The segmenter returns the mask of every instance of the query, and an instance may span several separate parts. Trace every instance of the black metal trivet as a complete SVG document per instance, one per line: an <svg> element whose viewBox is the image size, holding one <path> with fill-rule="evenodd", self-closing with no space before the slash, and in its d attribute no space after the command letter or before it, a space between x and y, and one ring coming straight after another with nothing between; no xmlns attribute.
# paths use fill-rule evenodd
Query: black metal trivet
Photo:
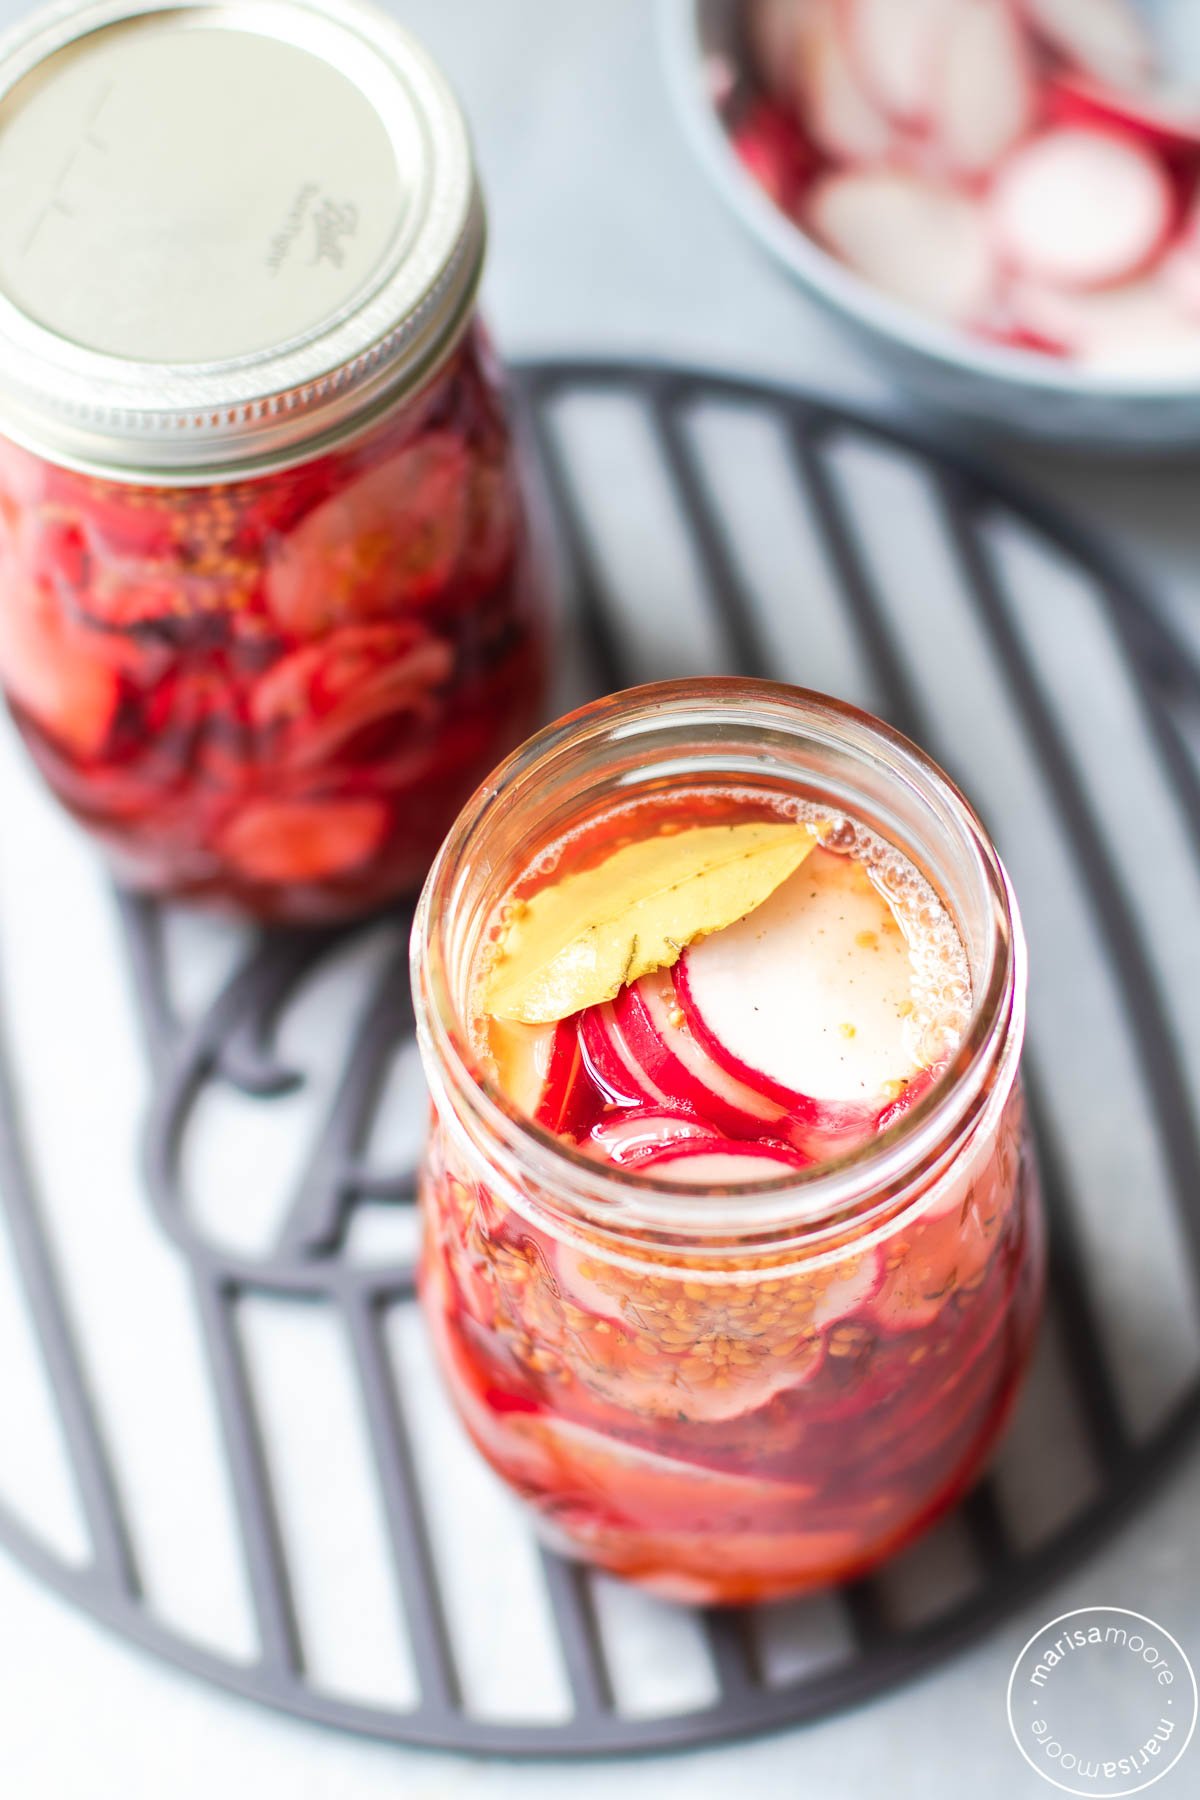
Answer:
<svg viewBox="0 0 1200 1800"><path fill-rule="evenodd" d="M50 1381L89 1545L82 1563L66 1562L13 1506L0 1509L0 1542L69 1600L152 1652L255 1700L358 1733L462 1750L563 1755L683 1746L824 1716L949 1656L1086 1553L1149 1492L1200 1420L1196 1280L1200 1264L1200 1040L1186 1014L1200 836L1199 671L1110 556L1050 509L930 442L786 388L649 365L545 361L519 370L518 385L568 575L564 700L675 673L742 672L827 688L869 706L926 744L979 800L1017 881L1031 938L1034 978L1029 1072L1052 1226L1050 1321L1033 1390L994 1474L935 1536L869 1583L771 1612L669 1616L548 1555L536 1560L547 1641L533 1655L527 1614L493 1607L498 1658L558 1663L567 1695L559 1711L473 1699L459 1605L446 1604L455 1548L438 1535L445 1465L426 1457L394 1314L411 1308L412 1262L353 1248L361 1215L402 1222L413 1201L413 1173L369 1148L380 1100L411 1031L403 917L340 933L249 937L209 1000L178 999L169 942L178 918L138 899L118 900L150 1079L142 1131L144 1203L185 1272L217 1418L257 1647L239 1658L177 1630L146 1587L121 1457L94 1392L90 1345L71 1301L71 1244L47 1230L37 1155L29 1150L16 1096L23 1047L10 1030L0 1088L0 1173L12 1255ZM268 1388L258 1379L242 1312L263 1302L279 1318L307 1301L340 1332L374 1467L384 1556L419 1695L403 1706L327 1681L298 1597L306 1537L287 1524ZM279 1041L288 1014L366 934L375 945L373 972L266 1246L237 1250L195 1208L188 1160L214 1095L238 1093L264 1109L295 1103L307 1074ZM641 1630L687 1634L699 1673L700 1702L644 1705L623 1658ZM56 1117L71 1132L75 1094L62 1093Z"/></svg>

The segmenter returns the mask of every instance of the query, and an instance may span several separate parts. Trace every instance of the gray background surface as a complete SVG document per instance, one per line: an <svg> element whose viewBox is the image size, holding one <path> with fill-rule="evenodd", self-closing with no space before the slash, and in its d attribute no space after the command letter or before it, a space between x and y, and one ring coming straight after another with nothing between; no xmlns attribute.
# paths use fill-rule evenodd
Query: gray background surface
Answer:
<svg viewBox="0 0 1200 1800"><path fill-rule="evenodd" d="M1032 1631L1051 1616L1081 1604L1123 1605L1157 1618L1200 1658L1200 1457L1196 1457L1107 1552L979 1647L921 1683L864 1710L811 1729L737 1747L652 1762L564 1769L487 1765L357 1743L258 1712L148 1663L73 1615L0 1558L0 1792L25 1800L138 1800L286 1792L301 1800L340 1796L551 1796L569 1786L580 1800L616 1793L714 1798L735 1787L830 1800L973 1795L976 1800L1034 1800L1050 1791L1019 1762L1005 1726L1004 1692L1013 1657ZM487 308L505 352L602 350L662 354L807 381L841 395L894 405L871 372L744 239L693 164L668 108L651 0L392 0L395 11L423 35L455 80L473 120L493 221ZM1112 530L1151 571L1176 621L1200 645L1200 607L1192 590L1200 530L1193 469L1084 470L1012 452L1007 459ZM1159 1791L1168 1796L1197 1792L1200 1745ZM2 0L3 22L23 10Z"/></svg>

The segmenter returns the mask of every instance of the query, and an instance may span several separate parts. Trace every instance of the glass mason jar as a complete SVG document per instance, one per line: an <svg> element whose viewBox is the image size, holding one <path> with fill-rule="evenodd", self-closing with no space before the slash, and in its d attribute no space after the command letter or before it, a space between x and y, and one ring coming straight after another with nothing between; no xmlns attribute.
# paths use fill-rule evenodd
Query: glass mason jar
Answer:
<svg viewBox="0 0 1200 1800"><path fill-rule="evenodd" d="M307 921L350 915L417 888L455 811L482 777L535 723L546 652L516 456L497 368L474 310L485 230L466 127L450 89L417 44L374 10L281 0L259 7L102 0L36 16L6 40L0 63L0 683L35 761L57 796L104 844L121 879L142 890L221 901L262 917Z"/></svg>
<svg viewBox="0 0 1200 1800"><path fill-rule="evenodd" d="M603 700L543 731L504 764L461 814L427 882L414 930L413 961L420 1047L436 1110L424 1174L423 1300L448 1386L478 1450L531 1506L552 1545L671 1597L710 1604L769 1598L861 1574L934 1520L970 1485L1001 1432L1030 1353L1043 1289L1043 1223L1018 1074L1025 1017L1025 950L1012 892L979 820L949 780L913 745L863 713L801 690L736 680L667 683ZM951 911L969 960L974 998L967 1031L943 1079L883 1135L839 1160L793 1177L696 1191L599 1163L519 1117L473 1055L465 1010L476 947L497 903L543 849L615 801L725 783L787 790L863 823L910 858Z"/></svg>

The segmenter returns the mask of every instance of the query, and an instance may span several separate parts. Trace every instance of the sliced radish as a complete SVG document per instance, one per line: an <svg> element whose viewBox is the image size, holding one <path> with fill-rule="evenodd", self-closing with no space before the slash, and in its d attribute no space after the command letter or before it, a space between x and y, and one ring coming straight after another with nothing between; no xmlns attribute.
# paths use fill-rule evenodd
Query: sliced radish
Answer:
<svg viewBox="0 0 1200 1800"><path fill-rule="evenodd" d="M713 1128L693 1115L662 1109L644 1108L595 1124L589 1135L589 1142L606 1160L618 1166L633 1167L651 1161L687 1141L713 1142Z"/></svg>
<svg viewBox="0 0 1200 1800"><path fill-rule="evenodd" d="M705 1044L720 1051L732 1066L793 1107L847 1106L873 1119L887 1103L890 1085L920 1072L907 1020L912 1011L913 967L906 939L886 899L856 860L817 848L802 868L747 918L691 946L681 960L679 990L687 1011L700 1022Z"/></svg>
<svg viewBox="0 0 1200 1800"><path fill-rule="evenodd" d="M830 174L814 185L807 210L808 223L816 238L867 281L924 312L966 325L985 308L991 294L993 262L985 211L977 201L951 187L898 170L880 169Z"/></svg>
<svg viewBox="0 0 1200 1800"><path fill-rule="evenodd" d="M1194 90L1175 90L1158 86L1125 88L1109 85L1072 70L1062 70L1052 77L1049 90L1052 111L1065 120L1116 127L1130 132L1169 155L1200 150L1200 94Z"/></svg>
<svg viewBox="0 0 1200 1800"><path fill-rule="evenodd" d="M88 634L58 614L56 607L31 594L27 599L23 584L3 559L3 599L0 608L0 678L9 695L36 723L73 756L90 759L103 751L118 711L120 692L119 676L106 660L103 636L93 633L94 647L90 647Z"/></svg>
<svg viewBox="0 0 1200 1800"><path fill-rule="evenodd" d="M1037 332L1028 326L1009 321L982 324L976 328L976 335L987 342L1002 348L1011 349L1064 359L1069 353L1063 344Z"/></svg>
<svg viewBox="0 0 1200 1800"><path fill-rule="evenodd" d="M752 1518L762 1531L796 1522L812 1499L812 1488L769 1479L756 1469L744 1475L670 1457L628 1441L628 1435L601 1433L559 1414L522 1412L512 1415L508 1428L543 1452L554 1473L546 1484L556 1496L577 1495L600 1505L603 1514L643 1528L657 1524L664 1530L728 1531Z"/></svg>
<svg viewBox="0 0 1200 1800"><path fill-rule="evenodd" d="M1008 0L964 0L944 21L930 82L930 127L935 143L951 169L968 177L986 174L1034 125L1038 107L1038 90L1027 45Z"/></svg>
<svg viewBox="0 0 1200 1800"><path fill-rule="evenodd" d="M586 1125L589 1113L594 1116L593 1089L589 1080L575 1019L560 1020L553 1028L543 1090L533 1116L535 1122L556 1135L574 1136Z"/></svg>
<svg viewBox="0 0 1200 1800"><path fill-rule="evenodd" d="M722 1136L758 1136L778 1125L787 1108L753 1086L741 1081L715 1060L690 1029L670 971L650 975L624 989L613 1004L618 1029L646 1087L708 1120Z"/></svg>
<svg viewBox="0 0 1200 1800"><path fill-rule="evenodd" d="M1135 83L1148 77L1154 66L1153 46L1134 7L1126 0L1020 0L1027 19L1047 46L1088 74L1100 80L1120 84Z"/></svg>
<svg viewBox="0 0 1200 1800"><path fill-rule="evenodd" d="M813 1324L821 1330L849 1317L870 1304L879 1292L884 1280L884 1267L881 1253L874 1248L848 1261L823 1290L814 1311Z"/></svg>
<svg viewBox="0 0 1200 1800"><path fill-rule="evenodd" d="M1140 363L1147 372L1183 366L1194 360L1200 338L1195 319L1188 315L1164 274L1157 272L1121 286L1094 292L1070 292L1041 283L1015 282L1008 296L1015 316L1031 331L1061 345L1065 353L1092 365L1136 370Z"/></svg>
<svg viewBox="0 0 1200 1800"><path fill-rule="evenodd" d="M844 0L809 0L800 15L794 100L809 136L829 156L854 162L871 162L887 156L894 145L891 124L863 86L853 61L842 16Z"/></svg>
<svg viewBox="0 0 1200 1800"><path fill-rule="evenodd" d="M738 157L752 178L782 210L790 214L797 210L814 168L814 154L790 113L772 101L761 101L755 104L733 133L732 141Z"/></svg>
<svg viewBox="0 0 1200 1800"><path fill-rule="evenodd" d="M809 1158L785 1145L760 1141L738 1141L713 1138L697 1138L689 1141L678 1142L645 1160L641 1167L657 1180L680 1185L712 1186L765 1181L795 1174L811 1166Z"/></svg>
<svg viewBox="0 0 1200 1800"><path fill-rule="evenodd" d="M671 1110L673 1097L655 1085L636 1063L625 1041L611 1003L586 1009L579 1017L579 1038L586 1062L595 1081L613 1103L624 1106L636 1106L647 1103ZM683 1104L683 1096L675 1096L676 1103Z"/></svg>
<svg viewBox="0 0 1200 1800"><path fill-rule="evenodd" d="M953 1213L929 1219L910 1233L905 1252L886 1275L868 1307L869 1316L888 1330L915 1330L932 1323L955 1292L973 1282L987 1266L993 1252L994 1232L983 1229L970 1213L964 1219L960 1205Z"/></svg>
<svg viewBox="0 0 1200 1800"><path fill-rule="evenodd" d="M944 31L953 28L954 15L963 9L965 0L848 0L847 17L851 50L866 91L892 116L906 125L918 125L928 118L935 65Z"/></svg>
<svg viewBox="0 0 1200 1800"><path fill-rule="evenodd" d="M267 884L303 883L351 875L379 850L390 826L390 813L382 801L366 796L337 799L253 801L236 812L222 830L218 842L219 851L246 880Z"/></svg>
<svg viewBox="0 0 1200 1800"><path fill-rule="evenodd" d="M1024 273L1059 286L1084 289L1105 287L1128 280L1150 264L1163 249L1173 224L1174 204L1171 186L1159 161L1135 140L1080 126L1052 129L1013 155L998 175L992 201L996 234L1002 255Z"/></svg>

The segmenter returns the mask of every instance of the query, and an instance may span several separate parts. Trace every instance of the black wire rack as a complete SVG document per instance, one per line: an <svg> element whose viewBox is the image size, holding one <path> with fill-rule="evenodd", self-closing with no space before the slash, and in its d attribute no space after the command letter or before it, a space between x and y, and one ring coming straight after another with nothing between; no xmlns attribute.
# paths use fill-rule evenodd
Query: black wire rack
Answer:
<svg viewBox="0 0 1200 1800"><path fill-rule="evenodd" d="M1137 1201L1162 1215L1173 1276L1193 1311L1200 1258L1199 1066L1181 1032L1158 930L1103 796L1106 777L1136 755L1106 697L1115 682L1134 721L1146 808L1168 808L1179 865L1194 878L1200 849L1200 783L1194 749L1200 672L1112 556L1053 510L933 442L785 387L654 365L562 360L521 367L516 384L565 568L564 698L705 668L841 687L929 746L978 795L1019 882L1033 939L1035 984L1029 1075L1051 1226L1050 1333L1058 1360L1059 1409L1038 1438L1021 1422L997 1469L952 1520L967 1568L946 1599L926 1572L916 1615L901 1605L889 1571L817 1603L839 1622L835 1649L782 1679L767 1650L788 1611L695 1614L688 1620L711 1670L708 1698L646 1715L621 1703L620 1645L604 1625L596 1577L539 1551L552 1646L564 1669L569 1701L558 1718L482 1715L465 1692L423 1467L388 1318L414 1291L409 1257L362 1262L346 1250L360 1208L412 1209L415 1171L371 1154L375 1118L412 1028L402 916L361 928L383 933L386 951L267 1247L251 1252L224 1244L195 1217L185 1155L208 1093L225 1087L268 1109L303 1086L305 1073L279 1046L281 1020L354 932L276 933L249 939L211 1001L185 1008L172 993L168 911L127 895L117 900L150 1081L141 1134L143 1202L185 1269L217 1415L257 1645L249 1659L227 1656L166 1623L147 1592L121 1464L93 1394L89 1341L76 1322L43 1213L37 1156L25 1130L13 1075L22 1053L10 1026L0 1069L0 1187L11 1250L45 1364L90 1546L83 1563L66 1562L13 1506L0 1507L0 1542L50 1587L145 1650L258 1702L356 1733L472 1752L562 1756L682 1747L817 1718L866 1699L952 1655L1086 1555L1153 1490L1200 1423L1200 1383L1187 1322L1151 1347L1161 1389L1152 1404L1122 1389L1122 1299L1113 1296L1105 1208L1054 1035L1063 1007L1107 982L1117 1011L1113 1035L1138 1079L1103 1097L1104 1126L1150 1148L1159 1187ZM254 1297L321 1308L341 1329L367 1431L393 1589L420 1689L411 1705L388 1705L321 1686L296 1601L296 1559L282 1526L262 1398L237 1315ZM1073 1432L1091 1475L1070 1500L1043 1451ZM1040 1524L1024 1525L1019 1501L1036 1471L1051 1499ZM1074 886L1047 864L1034 814L1050 820ZM792 537L761 557L782 524L803 534L814 564L803 565ZM1074 982L1039 1009L1037 970ZM916 535L939 561L936 576L920 572ZM997 749L1000 714L1021 759Z"/></svg>

